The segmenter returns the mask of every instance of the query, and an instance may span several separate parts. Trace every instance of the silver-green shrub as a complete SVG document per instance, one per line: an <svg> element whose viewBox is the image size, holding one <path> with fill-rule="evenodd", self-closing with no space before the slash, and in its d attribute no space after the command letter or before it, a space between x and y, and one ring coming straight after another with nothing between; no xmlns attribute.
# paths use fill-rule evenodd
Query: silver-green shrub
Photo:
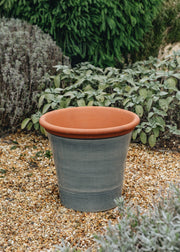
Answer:
<svg viewBox="0 0 180 252"><path fill-rule="evenodd" d="M180 252L180 183L174 183L176 184L171 184L167 191L167 195L165 196L161 192L155 197L155 201L152 208L149 209L146 213L142 213L142 210L138 206L134 207L131 203L126 203L122 197L116 200L119 210L119 217L118 224L114 225L109 224L104 234L96 235L95 237L97 248L96 252L146 252L144 251L153 252ZM54 252L79 252L81 251L62 242L61 246L57 246ZM86 252L92 251L90 247Z"/></svg>
<svg viewBox="0 0 180 252"><path fill-rule="evenodd" d="M52 39L50 36L44 33L36 26L29 25L28 23L15 19L0 18L0 135L1 135L8 130L13 130L19 125L23 118L27 117L29 113L33 113L36 107L36 97L37 93L50 85L49 78L45 74L53 74L55 70L54 70L53 66L57 64L69 64L69 59L63 55L61 50Z"/></svg>
<svg viewBox="0 0 180 252"><path fill-rule="evenodd" d="M119 209L121 217L117 225L114 226L110 225L108 226L106 234L97 236L97 241L100 246L99 251L104 252L122 252L135 251L142 252L146 251L153 252L151 251L162 252L176 252L180 251L180 184L170 186L167 197L163 197L161 193L159 197L157 198L155 203L153 209L149 209L149 211L143 214L138 207L136 209L129 205L126 205L123 198L118 199L117 202Z"/></svg>
<svg viewBox="0 0 180 252"><path fill-rule="evenodd" d="M58 74L51 78L54 82L53 87L43 91L39 97L38 107L38 111L22 123L22 128L26 127L30 129L34 126L35 130L39 129L39 120L40 116L48 111L73 106L106 106L123 108L132 111L139 115L141 121L134 131L132 136L134 141L140 141L144 144L148 144L153 148L159 140L171 138L174 135L180 135L180 107L180 89L179 85L180 81L180 50L171 55L167 56L165 60L159 60L156 58L151 58L146 61L137 62L127 68L121 70L111 67L103 69L94 66L88 63L82 63L71 69L66 66L57 66Z"/></svg>

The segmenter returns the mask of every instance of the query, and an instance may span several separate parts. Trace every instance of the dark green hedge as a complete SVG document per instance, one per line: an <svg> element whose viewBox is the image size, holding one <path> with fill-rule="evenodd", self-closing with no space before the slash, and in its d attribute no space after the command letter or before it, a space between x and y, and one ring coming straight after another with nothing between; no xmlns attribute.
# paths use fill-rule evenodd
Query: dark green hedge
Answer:
<svg viewBox="0 0 180 252"><path fill-rule="evenodd" d="M81 0L58 0L33 0L29 1L23 0L0 0L0 15L24 19L33 24L37 24L42 30L51 34L63 50L65 54L71 57L73 64L82 61L88 61L96 65L103 66L112 66L119 62L121 62L123 58L127 59L129 53L137 50L141 45L141 41L145 32L147 32L158 10L158 7L163 0L145 0L141 1L135 0L85 0L87 1Z"/></svg>
<svg viewBox="0 0 180 252"><path fill-rule="evenodd" d="M160 47L162 47L170 43L172 44L173 43L180 42L180 1L178 0L165 0L162 5L160 11L159 15L153 20L152 26L148 33L144 36L143 43L143 47L140 47L140 50L132 55L131 56L134 62L135 61L147 59L150 56L157 57L159 52Z"/></svg>

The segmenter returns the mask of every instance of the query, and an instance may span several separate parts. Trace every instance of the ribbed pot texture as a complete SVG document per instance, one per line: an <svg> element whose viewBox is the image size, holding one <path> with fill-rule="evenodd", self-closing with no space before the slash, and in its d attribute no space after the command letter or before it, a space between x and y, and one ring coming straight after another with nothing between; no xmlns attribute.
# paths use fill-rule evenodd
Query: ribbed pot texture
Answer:
<svg viewBox="0 0 180 252"><path fill-rule="evenodd" d="M122 192L123 178L127 153L132 131L139 122L139 117L133 113L122 109L105 107L78 107L76 108L69 108L48 112L40 118L40 124L46 129L52 147L55 164L58 180L60 198L62 204L69 208L81 211L92 212L107 210L115 207L114 199L120 197Z"/></svg>

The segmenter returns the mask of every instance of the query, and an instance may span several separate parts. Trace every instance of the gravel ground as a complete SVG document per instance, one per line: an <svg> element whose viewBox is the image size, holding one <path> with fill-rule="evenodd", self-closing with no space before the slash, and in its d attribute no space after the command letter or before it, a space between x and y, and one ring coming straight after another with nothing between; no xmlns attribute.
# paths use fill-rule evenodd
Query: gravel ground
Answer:
<svg viewBox="0 0 180 252"><path fill-rule="evenodd" d="M89 247L94 248L95 252L95 244L93 239L93 235L103 232L109 221L113 223L117 223L118 212L117 208L107 211L95 213L87 213L75 211L62 206L58 195L58 188L55 169L48 140L41 136L32 133L28 134L20 131L18 133L9 135L0 139L0 251L45 251L49 250L53 251L54 246L60 244L63 240L73 246L75 245L83 251ZM123 195L125 199L139 205L143 211L152 206L153 197L160 188L165 191L170 182L175 182L180 179L180 153L166 149L162 150L151 150L143 145L131 144L128 153L124 180Z"/></svg>

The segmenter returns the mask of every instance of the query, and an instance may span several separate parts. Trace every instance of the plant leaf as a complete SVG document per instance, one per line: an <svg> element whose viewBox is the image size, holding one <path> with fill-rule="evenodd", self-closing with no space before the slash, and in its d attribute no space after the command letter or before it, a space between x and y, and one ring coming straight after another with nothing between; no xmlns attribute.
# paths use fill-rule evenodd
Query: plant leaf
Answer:
<svg viewBox="0 0 180 252"><path fill-rule="evenodd" d="M35 123L39 122L39 118L40 118L38 114L33 114L31 117L33 124L37 124Z"/></svg>
<svg viewBox="0 0 180 252"><path fill-rule="evenodd" d="M46 113L51 106L51 104L45 104L43 107L42 114Z"/></svg>
<svg viewBox="0 0 180 252"><path fill-rule="evenodd" d="M27 130L30 131L32 129L33 123L31 122L29 122L27 126Z"/></svg>
<svg viewBox="0 0 180 252"><path fill-rule="evenodd" d="M141 105L136 105L135 108L135 110L138 116L142 117L143 115L143 111L144 113L143 108Z"/></svg>
<svg viewBox="0 0 180 252"><path fill-rule="evenodd" d="M150 100L149 98L146 104L147 111L149 112L152 106L153 101L154 100L150 98Z"/></svg>
<svg viewBox="0 0 180 252"><path fill-rule="evenodd" d="M86 106L85 101L84 99L79 99L81 100L77 100L77 103L79 107L84 106Z"/></svg>
<svg viewBox="0 0 180 252"><path fill-rule="evenodd" d="M54 78L54 84L56 88L59 88L60 86L60 75L56 75Z"/></svg>
<svg viewBox="0 0 180 252"><path fill-rule="evenodd" d="M143 132L141 132L140 137L141 142L144 144L148 143L147 142L147 135Z"/></svg>
<svg viewBox="0 0 180 252"><path fill-rule="evenodd" d="M47 98L48 103L52 102L52 100L53 102L55 98L54 94L48 93L46 94L45 95L46 100Z"/></svg>
<svg viewBox="0 0 180 252"><path fill-rule="evenodd" d="M35 123L37 124L34 124L34 128L35 130L39 130L39 125L40 127L39 123Z"/></svg>
<svg viewBox="0 0 180 252"><path fill-rule="evenodd" d="M180 101L180 92L179 90L176 94L176 98Z"/></svg>
<svg viewBox="0 0 180 252"><path fill-rule="evenodd" d="M169 105L166 99L160 99L159 101L159 105L166 113L168 109L168 105Z"/></svg>
<svg viewBox="0 0 180 252"><path fill-rule="evenodd" d="M132 134L133 141L134 140L137 138L137 134L138 134L137 130L134 130Z"/></svg>
<svg viewBox="0 0 180 252"><path fill-rule="evenodd" d="M144 88L140 89L139 92L140 96L144 97L144 99L146 99L148 94L146 89Z"/></svg>
<svg viewBox="0 0 180 252"><path fill-rule="evenodd" d="M99 102L104 102L104 95L97 95L96 98Z"/></svg>
<svg viewBox="0 0 180 252"><path fill-rule="evenodd" d="M38 108L42 108L40 107L42 106L44 101L45 95L41 95L38 102Z"/></svg>
<svg viewBox="0 0 180 252"><path fill-rule="evenodd" d="M40 130L42 134L47 135L47 133L45 129L40 125Z"/></svg>
<svg viewBox="0 0 180 252"><path fill-rule="evenodd" d="M155 137L157 138L159 135L159 128L157 127L155 128L153 128L153 132Z"/></svg>
<svg viewBox="0 0 180 252"><path fill-rule="evenodd" d="M170 92L176 91L177 90L177 86L176 88L178 81L177 79L173 77L169 77L165 82L166 85Z"/></svg>
<svg viewBox="0 0 180 252"><path fill-rule="evenodd" d="M155 135L151 135L148 139L149 145L152 147L154 147L156 143L156 139Z"/></svg>
<svg viewBox="0 0 180 252"><path fill-rule="evenodd" d="M26 120L25 118L21 124L21 129L24 129L27 125L31 119L32 118L26 118Z"/></svg>
<svg viewBox="0 0 180 252"><path fill-rule="evenodd" d="M162 117L158 116L155 118L156 123L160 124L158 125L160 126L164 128L164 127L166 124Z"/></svg>
<svg viewBox="0 0 180 252"><path fill-rule="evenodd" d="M87 106L93 106L94 101L92 100L88 102Z"/></svg>

